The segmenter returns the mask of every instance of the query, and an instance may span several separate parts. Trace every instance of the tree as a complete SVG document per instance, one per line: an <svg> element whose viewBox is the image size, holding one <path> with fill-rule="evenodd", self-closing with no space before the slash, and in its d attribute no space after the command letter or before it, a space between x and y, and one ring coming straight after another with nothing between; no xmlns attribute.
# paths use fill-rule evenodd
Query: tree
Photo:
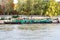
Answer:
<svg viewBox="0 0 60 40"><path fill-rule="evenodd" d="M58 12L57 11L57 2L54 1L56 0L49 0L49 3L48 1L46 8L47 6L46 13L45 15L48 16L52 17L53 16L57 16Z"/></svg>
<svg viewBox="0 0 60 40"><path fill-rule="evenodd" d="M32 0L27 0L26 3L26 7L25 11L27 15L30 15L31 13L32 7L31 9L32 5Z"/></svg>
<svg viewBox="0 0 60 40"><path fill-rule="evenodd" d="M57 5L57 10L59 16L60 14L60 2L58 2Z"/></svg>
<svg viewBox="0 0 60 40"><path fill-rule="evenodd" d="M31 4L33 5L29 8L31 8L30 15L42 15L43 13L43 8L42 10L43 6L41 5L45 5L41 3L44 1L40 0L34 0ZM32 17L31 16L31 18L32 18Z"/></svg>
<svg viewBox="0 0 60 40"><path fill-rule="evenodd" d="M18 4L17 11L20 13L18 14L29 15L31 12L32 0L27 0L24 2L23 3L19 0L18 0Z"/></svg>
<svg viewBox="0 0 60 40"><path fill-rule="evenodd" d="M7 15L12 14L12 13L14 9L14 7L13 0L8 0L8 2L6 4L5 11Z"/></svg>
<svg viewBox="0 0 60 40"><path fill-rule="evenodd" d="M43 0L34 0L33 8L34 14L35 15L39 15L43 16L44 15L45 7L47 2L46 2Z"/></svg>
<svg viewBox="0 0 60 40"><path fill-rule="evenodd" d="M20 15L25 14L26 6L26 2L24 3L21 2L21 0L18 0L17 6L18 5L16 10L20 13L18 14L22 14Z"/></svg>
<svg viewBox="0 0 60 40"><path fill-rule="evenodd" d="M3 11L0 4L0 15L4 14L3 13Z"/></svg>

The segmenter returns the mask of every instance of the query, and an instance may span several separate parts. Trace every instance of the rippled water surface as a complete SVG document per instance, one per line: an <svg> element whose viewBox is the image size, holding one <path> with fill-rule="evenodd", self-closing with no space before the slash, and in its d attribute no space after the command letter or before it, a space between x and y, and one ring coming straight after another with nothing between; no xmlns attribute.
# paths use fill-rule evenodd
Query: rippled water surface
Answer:
<svg viewBox="0 0 60 40"><path fill-rule="evenodd" d="M11 25L3 24L5 25L0 25L0 40L60 40L60 24L29 24L15 25Z"/></svg>

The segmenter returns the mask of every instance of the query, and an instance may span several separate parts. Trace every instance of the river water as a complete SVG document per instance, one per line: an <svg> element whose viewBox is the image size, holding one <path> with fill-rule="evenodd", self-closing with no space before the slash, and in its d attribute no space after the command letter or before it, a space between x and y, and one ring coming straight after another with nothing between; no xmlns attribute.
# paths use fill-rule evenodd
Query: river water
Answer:
<svg viewBox="0 0 60 40"><path fill-rule="evenodd" d="M9 25L5 24L2 24L4 25L0 25L0 40L60 40L60 24L26 24L16 25L18 24L14 25L15 24L11 25L7 24Z"/></svg>

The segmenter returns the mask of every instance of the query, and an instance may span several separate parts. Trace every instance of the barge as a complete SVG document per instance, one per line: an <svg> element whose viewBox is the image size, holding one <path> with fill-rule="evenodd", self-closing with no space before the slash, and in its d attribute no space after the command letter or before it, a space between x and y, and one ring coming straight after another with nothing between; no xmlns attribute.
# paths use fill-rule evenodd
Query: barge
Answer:
<svg viewBox="0 0 60 40"><path fill-rule="evenodd" d="M36 17L38 18L34 17L33 18L29 17L25 18L26 17L22 18L19 17L15 18L1 18L0 20L0 24L38 24L39 22L39 24L43 23L41 24L45 23L49 24L47 23L60 23L60 19L56 17L52 18L48 17L38 17L40 18Z"/></svg>
<svg viewBox="0 0 60 40"><path fill-rule="evenodd" d="M41 23L39 24L43 23L41 24L46 23L48 24L49 23L60 23L58 19L53 20L49 19L37 19L39 20L35 19L37 20L31 19L19 19L21 20L15 19L17 20L14 20L10 22L4 22L4 24L36 24Z"/></svg>

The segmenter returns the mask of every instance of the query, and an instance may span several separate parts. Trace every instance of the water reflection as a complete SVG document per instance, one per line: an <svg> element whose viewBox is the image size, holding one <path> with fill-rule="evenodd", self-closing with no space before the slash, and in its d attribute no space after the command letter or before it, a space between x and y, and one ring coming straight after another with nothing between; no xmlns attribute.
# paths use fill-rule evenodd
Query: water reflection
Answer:
<svg viewBox="0 0 60 40"><path fill-rule="evenodd" d="M60 24L23 24L21 25L0 25L0 40L60 40ZM2 29L1 31L1 28L4 28L9 29L7 28L11 29L9 30ZM22 28L24 29L21 29ZM31 30L31 28L32 28L32 29Z"/></svg>

